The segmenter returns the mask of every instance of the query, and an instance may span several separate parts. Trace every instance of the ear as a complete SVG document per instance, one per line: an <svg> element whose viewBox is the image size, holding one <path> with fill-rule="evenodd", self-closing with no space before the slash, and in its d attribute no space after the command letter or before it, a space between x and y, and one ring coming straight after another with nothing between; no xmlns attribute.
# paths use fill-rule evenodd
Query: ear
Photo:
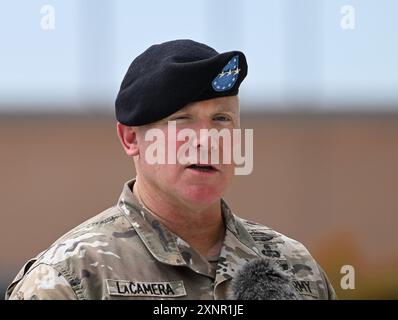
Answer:
<svg viewBox="0 0 398 320"><path fill-rule="evenodd" d="M137 127L132 127L124 125L118 122L117 125L117 133L121 143L125 151L128 156L135 156L139 154L139 151L137 139Z"/></svg>

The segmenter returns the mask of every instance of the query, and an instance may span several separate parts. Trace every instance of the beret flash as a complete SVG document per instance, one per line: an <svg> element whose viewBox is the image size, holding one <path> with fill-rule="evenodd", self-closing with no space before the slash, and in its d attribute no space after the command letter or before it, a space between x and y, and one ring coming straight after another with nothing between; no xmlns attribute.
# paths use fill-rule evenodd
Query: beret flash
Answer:
<svg viewBox="0 0 398 320"><path fill-rule="evenodd" d="M239 51L220 53L207 45L190 40L174 40L151 46L132 62L122 82L115 103L116 118L120 123L131 126L138 126L148 124L162 119L181 109L189 103L220 97L237 95L241 83L247 75L247 65L245 55Z"/></svg>

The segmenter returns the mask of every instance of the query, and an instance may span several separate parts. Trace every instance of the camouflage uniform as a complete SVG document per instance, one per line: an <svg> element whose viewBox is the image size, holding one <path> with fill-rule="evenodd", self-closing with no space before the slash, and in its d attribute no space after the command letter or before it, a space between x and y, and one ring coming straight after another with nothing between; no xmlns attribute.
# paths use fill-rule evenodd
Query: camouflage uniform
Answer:
<svg viewBox="0 0 398 320"><path fill-rule="evenodd" d="M226 229L225 239L218 260L208 261L180 238L169 231L149 212L141 206L131 191L134 179L126 183L117 205L105 211L75 228L59 239L47 250L25 264L7 290L5 299L227 299L231 297L231 280L238 269L249 260L261 257L275 259L292 277L292 284L303 299L334 299L335 295L333 289L322 270L303 245L262 225L244 220L233 214L224 201L220 201Z"/></svg>

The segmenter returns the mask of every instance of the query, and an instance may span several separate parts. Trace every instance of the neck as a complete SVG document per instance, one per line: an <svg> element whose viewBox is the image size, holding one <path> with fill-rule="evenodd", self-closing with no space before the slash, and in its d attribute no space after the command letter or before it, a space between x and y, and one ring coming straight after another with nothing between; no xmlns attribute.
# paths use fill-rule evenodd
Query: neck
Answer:
<svg viewBox="0 0 398 320"><path fill-rule="evenodd" d="M202 207L190 207L169 197L168 195L158 190L147 189L147 185L137 178L133 188L133 192L144 207L152 213L164 225L172 232L188 243L201 254L206 257L214 256L218 255L222 247L225 231L221 210L220 200L210 205Z"/></svg>

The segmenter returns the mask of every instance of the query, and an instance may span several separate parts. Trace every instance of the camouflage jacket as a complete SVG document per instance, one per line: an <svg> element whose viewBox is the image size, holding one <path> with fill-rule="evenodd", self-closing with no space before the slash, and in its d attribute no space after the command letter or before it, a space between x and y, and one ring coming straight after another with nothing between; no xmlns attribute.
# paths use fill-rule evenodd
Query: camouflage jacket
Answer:
<svg viewBox="0 0 398 320"><path fill-rule="evenodd" d="M262 225L242 219L233 214L224 201L220 201L226 230L223 246L217 261L211 263L183 240L166 229L154 216L141 206L131 191L134 179L125 184L117 205L108 209L65 234L46 250L27 262L7 289L6 299L229 299L231 295L231 281L239 268L249 260L261 257L275 259L292 277L293 286L302 299L335 299L334 291L324 272L302 244L270 229Z"/></svg>

